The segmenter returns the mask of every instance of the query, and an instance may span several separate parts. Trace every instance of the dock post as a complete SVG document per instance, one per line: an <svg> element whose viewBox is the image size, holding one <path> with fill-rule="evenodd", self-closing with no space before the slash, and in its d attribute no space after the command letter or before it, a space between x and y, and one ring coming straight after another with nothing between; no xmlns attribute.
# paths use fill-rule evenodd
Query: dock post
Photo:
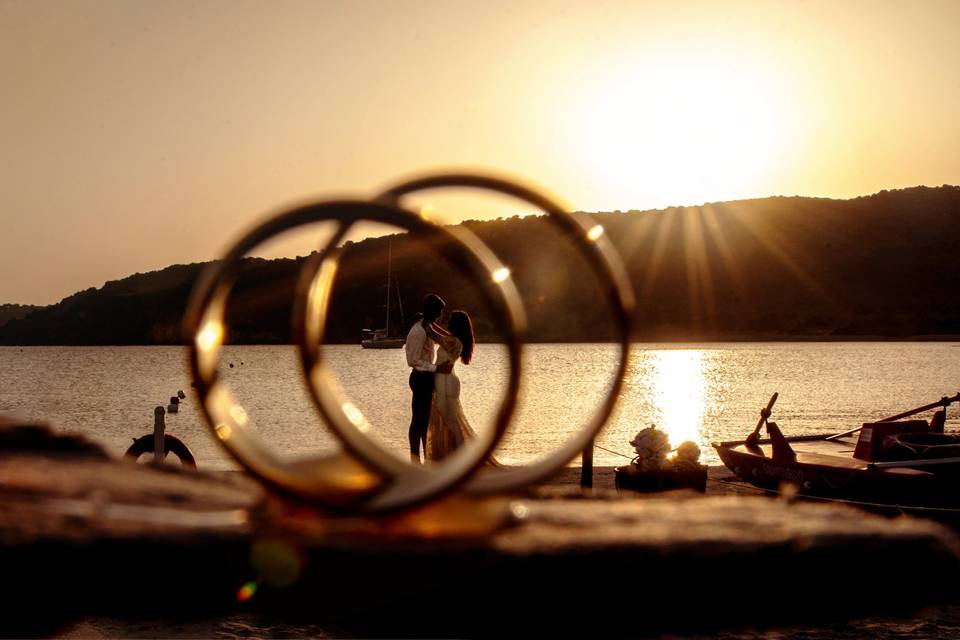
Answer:
<svg viewBox="0 0 960 640"><path fill-rule="evenodd" d="M156 464L163 464L165 456L165 423L164 416L165 412L162 406L157 406L154 411L155 416L154 429L154 460Z"/></svg>
<svg viewBox="0 0 960 640"><path fill-rule="evenodd" d="M592 489L593 485L593 457L594 441L592 438L582 452L582 459L581 480L580 484L582 489Z"/></svg>

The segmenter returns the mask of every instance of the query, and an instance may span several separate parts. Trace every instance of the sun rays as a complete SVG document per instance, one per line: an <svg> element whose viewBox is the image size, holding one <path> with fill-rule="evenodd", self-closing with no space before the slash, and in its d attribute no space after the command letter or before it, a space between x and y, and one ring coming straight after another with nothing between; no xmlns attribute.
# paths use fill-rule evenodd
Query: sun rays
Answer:
<svg viewBox="0 0 960 640"><path fill-rule="evenodd" d="M702 220L703 212L701 208L687 210L683 211L683 225L685 262L691 323L694 330L701 330L705 321L709 328L716 316L716 304L712 273L708 257Z"/></svg>
<svg viewBox="0 0 960 640"><path fill-rule="evenodd" d="M742 201L652 212L640 216L621 241L622 253L640 275L638 281L641 309L647 310L654 325L684 329L693 339L708 338L724 323L719 316L724 310L750 304L761 315L766 295L764 284L768 270L781 269L790 274L798 290L813 294L841 314L846 309L808 254L809 237L811 221L805 219L804 211L792 211L788 221L774 216L775 212L762 201ZM685 288L684 306L667 309L658 306L663 296L673 299L672 290L677 287Z"/></svg>

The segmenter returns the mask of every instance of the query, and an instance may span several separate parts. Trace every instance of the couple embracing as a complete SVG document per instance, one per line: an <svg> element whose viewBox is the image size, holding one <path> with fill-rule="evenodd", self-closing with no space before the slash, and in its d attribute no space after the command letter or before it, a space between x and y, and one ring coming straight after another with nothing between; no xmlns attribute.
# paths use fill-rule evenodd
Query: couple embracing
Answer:
<svg viewBox="0 0 960 640"><path fill-rule="evenodd" d="M456 310L451 313L445 327L439 321L445 307L444 301L436 294L428 294L424 300L421 319L411 327L405 342L405 352L408 365L412 368L409 381L412 392L412 417L409 430L411 463L421 464L420 452L422 447L425 460L441 460L465 442L476 435L465 416L460 401L460 381L453 369L457 360L469 365L473 354L475 341L471 319L465 311Z"/></svg>

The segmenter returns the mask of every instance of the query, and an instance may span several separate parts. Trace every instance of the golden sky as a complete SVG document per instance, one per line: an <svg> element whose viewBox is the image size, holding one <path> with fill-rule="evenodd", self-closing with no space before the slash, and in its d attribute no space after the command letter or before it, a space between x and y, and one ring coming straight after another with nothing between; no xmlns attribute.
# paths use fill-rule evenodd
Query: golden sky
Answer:
<svg viewBox="0 0 960 640"><path fill-rule="evenodd" d="M917 184L960 184L960 2L807 1L579 2L227 1L0 2L0 168L0 302L46 304L104 281L173 264L213 259L240 230L289 201L325 195L368 194L397 178L439 167L489 168L522 176L546 188L580 211L643 209L772 195L848 197ZM523 208L502 202L446 211L446 221L516 213Z"/></svg>

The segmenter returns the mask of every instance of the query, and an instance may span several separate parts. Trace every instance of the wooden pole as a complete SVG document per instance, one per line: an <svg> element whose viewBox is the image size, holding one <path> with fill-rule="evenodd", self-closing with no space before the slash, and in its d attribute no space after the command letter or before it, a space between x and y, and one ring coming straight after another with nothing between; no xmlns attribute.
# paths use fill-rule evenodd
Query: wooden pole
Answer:
<svg viewBox="0 0 960 640"><path fill-rule="evenodd" d="M594 441L592 438L582 452L581 489L592 489L593 485L593 459Z"/></svg>
<svg viewBox="0 0 960 640"><path fill-rule="evenodd" d="M154 411L155 416L154 429L154 460L156 464L163 464L165 456L165 424L164 417L165 411L162 406L157 406Z"/></svg>

